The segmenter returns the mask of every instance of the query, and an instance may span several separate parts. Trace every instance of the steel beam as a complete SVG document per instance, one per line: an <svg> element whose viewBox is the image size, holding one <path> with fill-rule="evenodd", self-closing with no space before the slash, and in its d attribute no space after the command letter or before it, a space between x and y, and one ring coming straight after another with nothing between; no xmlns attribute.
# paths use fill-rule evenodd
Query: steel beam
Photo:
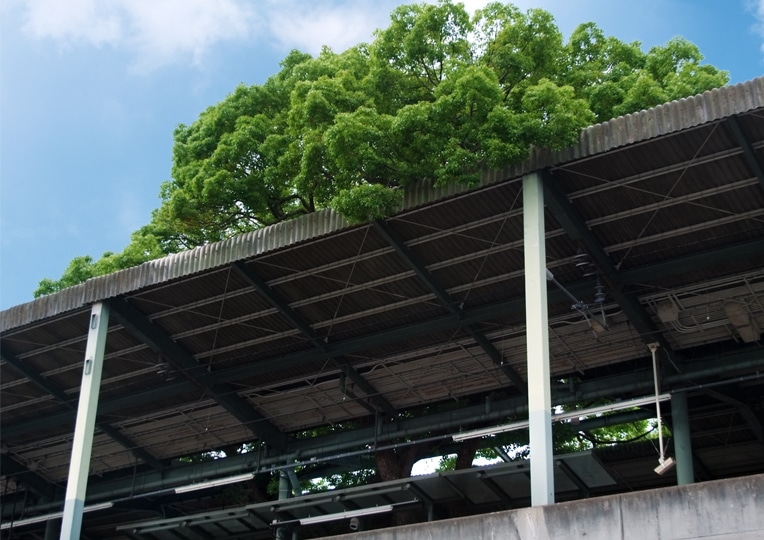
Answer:
<svg viewBox="0 0 764 540"><path fill-rule="evenodd" d="M99 302L92 306L89 320L88 337L83 365L83 371L70 463L61 530L61 540L77 540L80 536L90 464L102 373L104 356L109 324L109 305Z"/></svg>
<svg viewBox="0 0 764 540"><path fill-rule="evenodd" d="M478 479L489 489L504 505L504 509L510 509L515 508L515 504L511 496L506 492L484 471L477 472Z"/></svg>
<svg viewBox="0 0 764 540"><path fill-rule="evenodd" d="M452 314L458 315L462 314L462 309L444 288L439 285L426 267L419 262L405 243L390 226L386 221L377 220L372 223L375 229L395 251L448 310ZM527 395L527 384L517 372L504 359L501 354L482 332L477 331L469 325L465 325L465 329L475 342L502 371L522 394Z"/></svg>
<svg viewBox="0 0 764 540"><path fill-rule="evenodd" d="M705 389L704 393L722 402L730 404L737 409L738 413L745 421L759 443L764 444L764 430L761 423L756 415L748 405L732 397L720 392L710 389Z"/></svg>
<svg viewBox="0 0 764 540"><path fill-rule="evenodd" d="M684 485L694 483L693 460L693 453L691 440L690 419L688 409L687 392L679 392L672 395L671 404L671 428L674 441L674 451L676 459L676 463L677 485Z"/></svg>
<svg viewBox="0 0 764 540"><path fill-rule="evenodd" d="M599 241L587 226L583 218L548 172L544 170L542 174L547 206L571 239L584 245L588 253L592 257L602 279L608 287L608 292L613 299L622 309L640 336L644 343L658 342L662 349L666 351L675 366L673 349L657 328L648 312L644 308L637 299L630 296L623 292L623 283L617 270Z"/></svg>
<svg viewBox="0 0 764 540"><path fill-rule="evenodd" d="M22 484L32 492L42 497L47 498L51 497L54 493L55 487L48 479L31 470L20 462L5 453L0 453L0 469L4 478L14 478L18 484Z"/></svg>
<svg viewBox="0 0 764 540"><path fill-rule="evenodd" d="M464 311L461 321L449 315L399 328L395 328L372 334L366 338L355 338L332 344L332 350L340 350L346 354L362 351L367 346L371 347L375 344L385 344L401 337L416 337L427 333L450 328L461 325L464 320L478 322L497 318L508 313L518 313L524 308L525 300L521 298ZM255 362L207 375L210 381L220 383L293 367L325 357L325 353L316 349L283 356L272 359ZM192 387L189 382L182 380L105 401L99 405L99 410L103 413L122 410L138 403L150 403L163 397L187 393ZM74 415L70 410L59 413L47 415L43 418L3 426L3 436L9 439L42 430L54 428L73 421ZM715 359L700 376L725 373L725 365ZM757 359L749 360L750 352L732 354L732 358L742 355L744 364L737 369L745 369L751 365L760 365ZM549 290L549 302L565 301L565 295L558 290ZM684 378L667 375L663 384L675 384ZM575 294L578 290L576 286L572 286L568 289ZM588 288L588 284L581 284L581 290Z"/></svg>
<svg viewBox="0 0 764 540"><path fill-rule="evenodd" d="M623 270L619 271L619 278L624 285L650 282L654 280L710 267L730 261L746 259L764 253L764 238L759 238L740 243L720 246L692 254L645 266Z"/></svg>
<svg viewBox="0 0 764 540"><path fill-rule="evenodd" d="M286 436L262 415L250 406L248 402L237 395L234 389L223 383L216 384L211 381L206 369L162 329L148 319L134 306L125 299L109 301L115 317L123 326L155 351L162 354L176 370L217 402L246 427L257 437L276 449L283 450L286 444Z"/></svg>
<svg viewBox="0 0 764 540"><path fill-rule="evenodd" d="M527 398L520 396L491 402L491 407L489 412L483 403L435 413L422 417L402 418L387 424L379 431L376 426L365 426L352 431L336 433L310 439L300 439L290 444L289 450L295 459L304 456L317 457L317 464L323 459L330 461L358 456L369 450L364 447L372 441L382 443L407 438L413 439L435 432L456 432L462 429L505 421L508 416L516 417L527 413ZM123 477L91 483L89 493L95 502L133 494L135 484L143 486L144 492L154 492L195 481L200 478L210 478L268 469L284 464L285 456L273 455L261 459L255 451L231 457L192 465L181 465L165 468L162 472L150 471L139 472L135 476L133 469L125 470ZM650 394L654 385L650 368L629 373L581 382L573 392L567 384L553 391L553 403L562 405L605 398L613 399ZM685 372L672 375L663 382L663 390L673 393L706 380L715 380L726 372L757 371L764 370L764 351L752 350L724 356L713 356L696 359ZM647 418L655 414L645 410L618 413L581 421L580 429L594 429ZM60 507L60 503L36 506L34 510L43 512ZM700 474L707 474L695 462L695 470Z"/></svg>
<svg viewBox="0 0 764 540"><path fill-rule="evenodd" d="M550 360L548 326L548 308L546 267L543 178L539 172L523 176L523 203L525 282L526 335L527 349L529 437L531 452L531 505L538 506L553 504L555 499L553 464L553 451L551 425L551 405Z"/></svg>
<svg viewBox="0 0 764 540"><path fill-rule="evenodd" d="M589 488L586 484L564 460L558 460L556 463L557 468L578 487L580 493L583 498L590 498L590 492Z"/></svg>
<svg viewBox="0 0 764 540"><path fill-rule="evenodd" d="M758 179L761 187L764 189L764 168L757 158L753 147L749 139L744 133L737 115L733 115L727 118L726 123L730 128L744 154L745 160L751 171Z"/></svg>
<svg viewBox="0 0 764 540"><path fill-rule="evenodd" d="M1 351L2 359L12 366L24 376L45 392L53 396L66 407L73 411L76 409L70 396L55 384L40 374L33 370L25 363L20 361L6 351ZM104 433L118 443L130 451L138 458L157 470L161 470L163 466L156 458L142 448L128 437L106 422L96 420L96 426Z"/></svg>
<svg viewBox="0 0 764 540"><path fill-rule="evenodd" d="M301 316L294 311L268 284L246 266L245 262L237 261L231 265L246 281L262 295L310 341L314 347L326 353L326 343ZM390 402L361 375L357 371L346 359L339 356L331 356L330 358L367 396L376 409L385 412L391 417L396 416L396 410Z"/></svg>

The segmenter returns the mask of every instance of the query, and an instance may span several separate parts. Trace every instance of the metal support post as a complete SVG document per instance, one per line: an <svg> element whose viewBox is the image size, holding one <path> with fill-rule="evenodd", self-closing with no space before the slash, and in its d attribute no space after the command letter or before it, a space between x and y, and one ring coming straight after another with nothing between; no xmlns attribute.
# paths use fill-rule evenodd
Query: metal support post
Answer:
<svg viewBox="0 0 764 540"><path fill-rule="evenodd" d="M531 468L531 506L540 506L554 503L553 449L551 427L551 397L550 380L546 267L543 183L540 173L531 173L523 177L524 250L525 264L525 290L528 382L528 398Z"/></svg>
<svg viewBox="0 0 764 540"><path fill-rule="evenodd" d="M88 334L73 442L60 539L65 540L78 540L80 536L90 463L104 357L109 321L109 309L107 305L99 302L92 306L89 322Z"/></svg>
<svg viewBox="0 0 764 540"><path fill-rule="evenodd" d="M676 460L677 485L694 484L694 478L693 461L687 397L685 391L672 394L671 404L672 420L672 432L674 444L674 452Z"/></svg>
<svg viewBox="0 0 764 540"><path fill-rule="evenodd" d="M278 499L283 500L287 499L291 497L291 492L289 476L286 470L281 469L279 472L279 484Z"/></svg>
<svg viewBox="0 0 764 540"><path fill-rule="evenodd" d="M45 534L44 535L44 540L54 540L60 536L61 526L61 518L52 518L46 522Z"/></svg>

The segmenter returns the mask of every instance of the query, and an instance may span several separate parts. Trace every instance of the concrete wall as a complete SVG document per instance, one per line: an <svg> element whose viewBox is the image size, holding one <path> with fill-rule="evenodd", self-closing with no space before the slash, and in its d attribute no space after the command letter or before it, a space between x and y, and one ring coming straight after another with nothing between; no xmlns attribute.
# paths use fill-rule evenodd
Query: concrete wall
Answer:
<svg viewBox="0 0 764 540"><path fill-rule="evenodd" d="M588 540L674 540L701 539L764 540L764 474L683 486L623 494L558 504L544 507L528 508L461 518L333 537L337 539L368 540L535 540L584 538Z"/></svg>

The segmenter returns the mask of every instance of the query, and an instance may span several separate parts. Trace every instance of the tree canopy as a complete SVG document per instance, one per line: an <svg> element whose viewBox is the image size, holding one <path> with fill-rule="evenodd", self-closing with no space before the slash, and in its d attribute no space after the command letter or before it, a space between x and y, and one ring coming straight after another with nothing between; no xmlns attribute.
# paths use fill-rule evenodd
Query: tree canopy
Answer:
<svg viewBox="0 0 764 540"><path fill-rule="evenodd" d="M239 86L221 102L206 108L191 125L179 125L174 132L172 178L161 185L161 205L121 253L105 253L99 260L76 256L59 280L43 279L34 296L52 293L93 277L332 206L351 222L362 222L392 214L399 208L403 190L415 182L475 184L483 167L495 168L525 160L532 145L557 149L574 144L585 126L727 84L728 73L702 63L703 57L697 47L681 37L643 53L640 42L627 43L605 35L594 23L582 23L565 42L550 13L537 8L523 12L512 4L492 3L470 16L462 4L442 0L436 4L401 5L392 12L389 26L376 32L373 41L338 53L326 48L316 57L294 50L280 63L281 70L259 85Z"/></svg>

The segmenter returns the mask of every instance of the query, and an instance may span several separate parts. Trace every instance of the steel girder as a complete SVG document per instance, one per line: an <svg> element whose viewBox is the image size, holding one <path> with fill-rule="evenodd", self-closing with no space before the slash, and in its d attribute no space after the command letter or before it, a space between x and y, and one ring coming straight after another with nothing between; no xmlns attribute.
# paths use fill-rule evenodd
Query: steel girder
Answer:
<svg viewBox="0 0 764 540"><path fill-rule="evenodd" d="M390 226L386 221L377 220L373 222L375 229L395 250L404 261L415 273L424 284L431 290L450 313L459 316L463 311L445 289L438 284L426 267L419 262L405 243ZM501 354L484 334L467 324L465 330L476 343L501 370L513 384L522 394L527 395L527 382L503 359Z"/></svg>
<svg viewBox="0 0 764 540"><path fill-rule="evenodd" d="M349 354L361 351L365 348L387 343L399 339L424 335L430 332L486 321L522 312L524 308L524 298L517 298L487 306L463 310L460 316L451 314L397 328L380 331L364 337L345 340L327 345L327 351L316 349L287 355L210 374L201 370L209 384L232 382L241 378L274 371L286 367L292 367L332 355ZM712 266L734 256L740 257L748 254L764 252L764 238L730 246L726 246L640 268L623 271L619 276L623 285L648 282L656 275L665 276L680 274L690 268L696 269ZM157 399L183 394L192 388L192 382L180 380L123 397L101 400L98 411L104 414L129 408L136 403L149 403ZM3 435L10 438L73 423L74 411L64 411L39 419L3 426ZM573 294L589 292L590 284L584 282L567 287ZM567 298L560 290L549 290L549 302L560 302Z"/></svg>
<svg viewBox="0 0 764 540"><path fill-rule="evenodd" d="M743 152L747 164L754 175L759 181L761 188L764 189L764 168L756 156L755 151L749 139L744 133L739 119L737 115L732 115L725 122L730 128Z"/></svg>
<svg viewBox="0 0 764 540"><path fill-rule="evenodd" d="M637 299L623 292L624 284L617 270L599 241L587 226L585 221L566 195L552 177L549 171L545 170L542 174L546 196L545 200L552 213L570 238L577 242L581 242L593 259L601 277L608 288L611 296L624 312L645 343L658 342L663 350L667 352L671 361L676 368L675 355L673 349L658 329L651 317Z"/></svg>
<svg viewBox="0 0 764 540"><path fill-rule="evenodd" d="M527 401L524 395L472 405L419 417L402 418L381 426L370 426L310 439L292 440L287 455L258 456L255 452L193 465L181 465L165 468L162 472L148 471L134 475L133 469L127 470L121 478L93 482L89 489L89 503L131 495L134 485L141 485L145 491L157 494L164 490L203 478L213 478L247 472L268 472L284 466L285 459L302 459L311 464L370 452L374 450L366 446L372 442L382 445L404 438L414 438L440 431L447 434L492 423L501 423L509 417L516 417L527 413ZM753 348L730 354L697 359L683 372L670 375L663 381L665 392L685 391L705 380L715 380L719 375L743 371L760 372L764 367L764 351ZM578 383L575 387L565 384L553 388L553 403L566 404L601 398L619 399L627 395L642 395L651 393L653 388L652 372L648 369ZM646 417L642 414L622 413L594 419L586 426L593 428ZM56 504L40 505L36 509L46 511ZM449 440L448 435L443 435L444 444ZM737 379L730 379L729 384L735 384Z"/></svg>
<svg viewBox="0 0 764 540"><path fill-rule="evenodd" d="M153 350L161 353L176 370L193 384L197 386L235 417L257 437L275 449L282 450L285 446L286 436L261 414L251 407L247 401L241 398L225 383L215 383L210 381L204 367L190 354L178 344L162 329L147 318L134 306L125 299L109 301L114 316L125 328L145 343Z"/></svg>
<svg viewBox="0 0 764 540"><path fill-rule="evenodd" d="M46 378L33 370L25 363L20 361L6 351L2 351L0 354L5 361L26 377L42 390L50 394L74 413L78 404L68 396L63 390ZM156 470L160 470L164 467L156 458L142 448L128 437L107 422L101 421L96 421L97 428L118 443L130 451L138 458Z"/></svg>
<svg viewBox="0 0 764 540"><path fill-rule="evenodd" d="M324 341L300 315L295 312L270 286L246 266L245 262L237 261L231 265L247 282L261 294L308 339L313 346L320 351L327 352L327 347ZM366 402L359 400L358 402L373 414L378 411L383 411L393 418L397 413L392 404L386 399L342 356L330 356L330 358L343 372L349 378L365 393L369 401L374 406L367 406Z"/></svg>

